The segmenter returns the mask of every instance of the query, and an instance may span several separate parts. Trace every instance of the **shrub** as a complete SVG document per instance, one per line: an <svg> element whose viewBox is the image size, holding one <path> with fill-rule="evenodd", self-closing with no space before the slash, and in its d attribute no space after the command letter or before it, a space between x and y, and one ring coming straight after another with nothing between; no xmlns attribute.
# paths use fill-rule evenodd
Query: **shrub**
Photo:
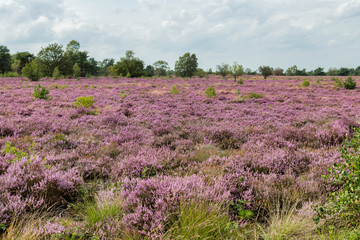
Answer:
<svg viewBox="0 0 360 240"><path fill-rule="evenodd" d="M170 94L179 94L180 93L177 87L178 86L172 86L172 89L170 90Z"/></svg>
<svg viewBox="0 0 360 240"><path fill-rule="evenodd" d="M353 78L349 76L345 82L344 83L344 88L347 89L355 89L356 85L356 82L352 79Z"/></svg>
<svg viewBox="0 0 360 240"><path fill-rule="evenodd" d="M341 80L343 79L337 78L332 78L332 79L334 82L334 86L337 87L343 87L344 85L343 81Z"/></svg>
<svg viewBox="0 0 360 240"><path fill-rule="evenodd" d="M49 91L48 89L44 87L39 84L40 85L37 85L34 89L33 95L35 98L42 99L47 99L49 98L48 93L49 95Z"/></svg>
<svg viewBox="0 0 360 240"><path fill-rule="evenodd" d="M243 79L238 79L240 80L236 83L243 85L241 84L244 84Z"/></svg>
<svg viewBox="0 0 360 240"><path fill-rule="evenodd" d="M209 97L210 98L214 98L216 97L216 93L214 88L213 86L209 86L205 91L205 96Z"/></svg>
<svg viewBox="0 0 360 240"><path fill-rule="evenodd" d="M52 76L53 80L57 80L57 79L61 78L61 74L58 67L56 67L53 72Z"/></svg>
<svg viewBox="0 0 360 240"><path fill-rule="evenodd" d="M360 129L356 129L352 138L345 142L340 150L341 152L341 156L344 160L343 164L335 163L333 167L329 169L329 175L325 176L326 179L341 187L336 191L331 193L325 204L316 209L317 216L314 220L317 222L322 218L332 221L338 219L343 220L348 225L357 226L360 222L360 176Z"/></svg>
<svg viewBox="0 0 360 240"><path fill-rule="evenodd" d="M310 82L308 78L305 78L302 83L301 85L302 87L306 87L310 86Z"/></svg>
<svg viewBox="0 0 360 240"><path fill-rule="evenodd" d="M82 96L78 97L74 103L74 106L77 107L92 108L94 104L97 101L95 101L93 96Z"/></svg>
<svg viewBox="0 0 360 240"><path fill-rule="evenodd" d="M254 92L252 92L248 94L248 98L250 99L255 98L263 98L264 96L265 95Z"/></svg>
<svg viewBox="0 0 360 240"><path fill-rule="evenodd" d="M32 81L37 81L41 78L41 74L39 65L38 65L37 61L34 60L29 63L28 63L23 67L22 72L23 76L28 78Z"/></svg>

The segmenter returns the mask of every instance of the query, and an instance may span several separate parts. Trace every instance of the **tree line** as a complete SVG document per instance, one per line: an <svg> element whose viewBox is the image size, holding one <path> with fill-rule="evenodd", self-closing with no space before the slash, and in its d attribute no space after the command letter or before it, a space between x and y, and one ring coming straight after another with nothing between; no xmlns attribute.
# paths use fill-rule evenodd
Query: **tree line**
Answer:
<svg viewBox="0 0 360 240"><path fill-rule="evenodd" d="M211 74L215 74L223 76L231 75L235 78L242 75L254 75L261 74L266 78L271 75L306 76L323 76L327 75L336 76L360 76L360 66L356 68L331 68L326 71L320 67L314 70L298 69L296 65L290 67L285 71L281 68L273 68L269 66L260 66L257 70L253 71L235 62L231 65L223 63L216 66L216 71L214 72L210 69L206 71L198 67L198 60L195 54L186 53L177 60L175 64L174 70L171 70L168 63L163 60L159 60L150 65L145 65L144 61L135 56L134 52L130 50L126 51L125 56L120 58L116 63L114 58L107 58L101 61L97 61L89 55L87 51L81 51L79 42L72 40L67 44L65 48L61 45L56 43L50 44L41 50L35 55L27 51L10 54L10 50L4 45L0 45L0 72L1 76L9 77L24 76L36 81L42 77L51 77L55 79L69 77L110 76L137 77L147 77L173 75L184 77L191 77L195 75L201 77Z"/></svg>

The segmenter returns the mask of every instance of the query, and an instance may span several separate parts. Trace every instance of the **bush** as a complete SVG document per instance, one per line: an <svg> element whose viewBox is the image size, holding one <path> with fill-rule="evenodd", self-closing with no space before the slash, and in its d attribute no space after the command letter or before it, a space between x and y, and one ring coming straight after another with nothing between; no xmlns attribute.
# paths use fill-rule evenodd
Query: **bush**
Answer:
<svg viewBox="0 0 360 240"><path fill-rule="evenodd" d="M209 97L210 98L214 98L216 97L216 93L214 88L213 86L209 86L205 91L205 96Z"/></svg>
<svg viewBox="0 0 360 240"><path fill-rule="evenodd" d="M263 98L264 96L265 95L254 92L252 92L248 94L248 98L250 99L255 98Z"/></svg>
<svg viewBox="0 0 360 240"><path fill-rule="evenodd" d="M347 89L355 89L356 85L356 82L352 79L353 78L349 76L345 82L344 83L344 88Z"/></svg>
<svg viewBox="0 0 360 240"><path fill-rule="evenodd" d="M329 169L329 175L325 176L325 179L332 182L338 186L342 186L336 191L331 193L325 204L316 209L317 216L314 220L317 222L322 218L326 219L331 222L338 220L338 219L343 220L346 225L357 226L360 224L360 174L360 129L356 129L353 138L345 142L340 150L341 152L341 156L344 160L343 164L335 163L333 167Z"/></svg>
<svg viewBox="0 0 360 240"><path fill-rule="evenodd" d="M334 82L334 86L337 87L343 87L344 85L342 79L338 78L332 78L332 79Z"/></svg>
<svg viewBox="0 0 360 240"><path fill-rule="evenodd" d="M74 103L74 106L77 107L92 108L94 104L97 101L95 101L93 96L80 96L82 97L78 97Z"/></svg>
<svg viewBox="0 0 360 240"><path fill-rule="evenodd" d="M177 90L177 86L172 86L172 89L170 90L170 94L179 94L180 93L178 89Z"/></svg>
<svg viewBox="0 0 360 240"><path fill-rule="evenodd" d="M37 85L34 89L33 95L35 98L42 99L47 99L49 98L48 93L49 95L49 91L48 89L44 87L39 84L40 85Z"/></svg>
<svg viewBox="0 0 360 240"><path fill-rule="evenodd" d="M53 72L52 76L53 80L56 80L61 78L61 74L58 67L56 67Z"/></svg>
<svg viewBox="0 0 360 240"><path fill-rule="evenodd" d="M38 81L41 77L40 67L39 67L38 63L34 60L29 63L28 63L23 67L22 72L23 76L28 78L32 81Z"/></svg>
<svg viewBox="0 0 360 240"><path fill-rule="evenodd" d="M310 86L310 82L308 78L305 78L302 83L301 85L302 87L306 87Z"/></svg>
<svg viewBox="0 0 360 240"><path fill-rule="evenodd" d="M241 84L244 84L243 79L238 79L240 80L236 83L243 85Z"/></svg>

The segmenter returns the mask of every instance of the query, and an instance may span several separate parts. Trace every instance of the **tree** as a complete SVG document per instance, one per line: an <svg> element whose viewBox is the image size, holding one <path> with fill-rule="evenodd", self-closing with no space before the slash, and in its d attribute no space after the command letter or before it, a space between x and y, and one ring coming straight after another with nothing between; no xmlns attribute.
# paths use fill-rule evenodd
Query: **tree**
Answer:
<svg viewBox="0 0 360 240"><path fill-rule="evenodd" d="M76 77L80 77L81 75L81 69L76 62L73 67L73 76Z"/></svg>
<svg viewBox="0 0 360 240"><path fill-rule="evenodd" d="M11 58L10 51L6 46L2 45L0 45L0 73L4 73L10 71L11 71Z"/></svg>
<svg viewBox="0 0 360 240"><path fill-rule="evenodd" d="M38 81L41 77L41 73L37 58L36 60L35 58L34 60L28 63L22 68L22 72L23 76L28 78L32 81Z"/></svg>
<svg viewBox="0 0 360 240"><path fill-rule="evenodd" d="M153 77L155 75L155 71L153 66L151 65L147 65L145 69L145 73L146 77Z"/></svg>
<svg viewBox="0 0 360 240"><path fill-rule="evenodd" d="M133 77L140 77L144 75L145 74L144 67L144 62L138 58L136 58L134 52L130 50L126 51L125 57L121 58L114 66L113 68L114 72L117 75Z"/></svg>
<svg viewBox="0 0 360 240"><path fill-rule="evenodd" d="M331 76L337 76L338 74L338 70L335 68L329 68L326 75Z"/></svg>
<svg viewBox="0 0 360 240"><path fill-rule="evenodd" d="M181 56L180 56L178 61L176 61L175 66L175 74L176 76L185 77L192 77L195 73L197 69L198 65L197 58L195 54L191 54L188 52Z"/></svg>
<svg viewBox="0 0 360 240"><path fill-rule="evenodd" d="M35 57L32 53L26 52L18 52L12 56L13 62L12 67L13 71L15 71L18 73L20 73L22 68L28 63L35 59Z"/></svg>
<svg viewBox="0 0 360 240"><path fill-rule="evenodd" d="M156 61L153 65L154 69L154 74L157 76L165 76L167 75L167 71L170 69L167 62L162 60L160 60Z"/></svg>
<svg viewBox="0 0 360 240"><path fill-rule="evenodd" d="M286 71L286 75L289 76L295 76L298 70L297 66L296 65L292 65L294 66L288 68Z"/></svg>
<svg viewBox="0 0 360 240"><path fill-rule="evenodd" d="M64 51L62 45L60 45L56 43L48 45L46 48L42 48L40 52L39 51L38 56L40 67L40 68L44 76L52 76L53 73L55 68L58 67L60 72L66 71L66 62L64 56Z"/></svg>
<svg viewBox="0 0 360 240"><path fill-rule="evenodd" d="M265 79L272 74L273 70L271 67L267 66L260 66L259 68L259 72L262 73L260 74L264 76L264 80Z"/></svg>
<svg viewBox="0 0 360 240"><path fill-rule="evenodd" d="M225 78L226 76L229 72L229 65L224 63L221 64L216 66L218 74L219 74L223 77Z"/></svg>
<svg viewBox="0 0 360 240"><path fill-rule="evenodd" d="M313 75L316 76L324 76L327 74L324 72L324 68L319 67L317 68L313 71Z"/></svg>
<svg viewBox="0 0 360 240"><path fill-rule="evenodd" d="M283 76L284 74L284 70L281 68L275 68L273 71L273 75L278 76Z"/></svg>
<svg viewBox="0 0 360 240"><path fill-rule="evenodd" d="M104 75L106 76L110 74L110 67L114 65L115 61L113 58L107 58L102 61L98 63L99 67L99 73L100 75Z"/></svg>
<svg viewBox="0 0 360 240"><path fill-rule="evenodd" d="M229 67L229 71L233 76L235 81L236 81L236 77L238 76L242 76L244 73L244 69L242 65L237 64L237 62L234 62L232 66Z"/></svg>

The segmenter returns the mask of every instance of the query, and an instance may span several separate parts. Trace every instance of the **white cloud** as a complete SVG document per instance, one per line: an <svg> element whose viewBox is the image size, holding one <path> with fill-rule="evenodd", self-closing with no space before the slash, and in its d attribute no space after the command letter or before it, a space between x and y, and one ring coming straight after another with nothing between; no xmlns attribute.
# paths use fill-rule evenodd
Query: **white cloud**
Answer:
<svg viewBox="0 0 360 240"><path fill-rule="evenodd" d="M179 56L188 51L196 53L201 67L208 68L220 63L237 61L241 64L254 69L263 64L286 67L296 64L308 68L318 67L319 62L309 58L309 53L323 56L323 67L334 66L340 62L344 66L360 65L355 57L350 58L356 50L360 50L360 32L358 28L360 17L360 0L341 1L335 0L299 0L260 0L256 1L244 0L134 0L108 0L98 1L92 0L64 1L38 0L31 1L23 0L0 0L0 18L5 19L0 26L0 44L7 45L12 52L29 50L37 54L40 45L44 47L49 43L56 42L66 45L72 39L79 41L82 49L89 51L90 55L100 60L109 57L119 58L129 49L134 50L139 57L149 64L161 59L167 60L172 67Z"/></svg>

